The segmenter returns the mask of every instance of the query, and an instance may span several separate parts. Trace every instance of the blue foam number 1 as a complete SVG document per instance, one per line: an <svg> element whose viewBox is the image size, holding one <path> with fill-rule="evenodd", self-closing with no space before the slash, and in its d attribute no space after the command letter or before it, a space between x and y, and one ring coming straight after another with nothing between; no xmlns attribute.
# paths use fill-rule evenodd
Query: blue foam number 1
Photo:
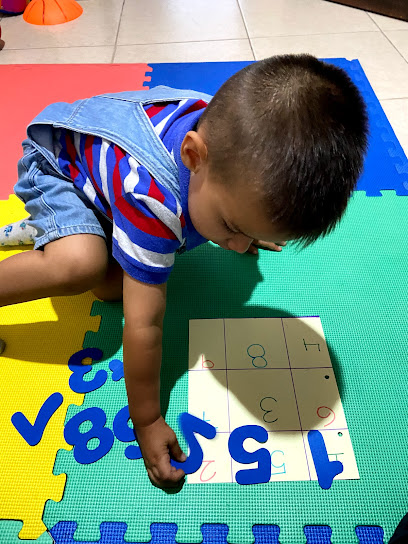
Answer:
<svg viewBox="0 0 408 544"><path fill-rule="evenodd" d="M343 464L339 461L330 461L327 452L322 434L316 430L310 430L308 433L308 440L314 463L317 475L319 485L324 489L328 489L331 487L334 477L343 472Z"/></svg>
<svg viewBox="0 0 408 544"><path fill-rule="evenodd" d="M55 392L42 405L33 426L22 412L17 412L12 415L11 420L14 426L27 443L31 446L37 445L41 440L46 426L53 415L63 402L63 397L61 393Z"/></svg>
<svg viewBox="0 0 408 544"><path fill-rule="evenodd" d="M188 444L190 452L186 461L181 463L171 459L171 463L174 467L183 469L186 474L191 474L197 471L203 463L203 451L195 436L196 433L208 439L213 439L216 435L216 428L212 425L203 420L196 417L188 413L182 413L179 417L179 426Z"/></svg>
<svg viewBox="0 0 408 544"><path fill-rule="evenodd" d="M246 425L232 430L228 443L228 448L231 456L236 462L247 464L258 462L258 467L254 469L249 469L237 471L236 476L236 482L242 485L264 483L269 482L271 476L271 457L269 451L265 448L261 448L252 453L245 450L242 443L248 438L252 438L261 443L267 442L268 438L268 433L265 428L257 425Z"/></svg>

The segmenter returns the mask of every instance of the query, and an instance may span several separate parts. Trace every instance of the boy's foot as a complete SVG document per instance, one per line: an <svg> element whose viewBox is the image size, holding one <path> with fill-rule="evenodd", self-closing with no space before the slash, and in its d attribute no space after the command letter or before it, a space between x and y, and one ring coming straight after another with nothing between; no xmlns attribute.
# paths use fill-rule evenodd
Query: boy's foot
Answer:
<svg viewBox="0 0 408 544"><path fill-rule="evenodd" d="M4 340L0 339L0 355L2 354L6 346L6 342L5 344Z"/></svg>

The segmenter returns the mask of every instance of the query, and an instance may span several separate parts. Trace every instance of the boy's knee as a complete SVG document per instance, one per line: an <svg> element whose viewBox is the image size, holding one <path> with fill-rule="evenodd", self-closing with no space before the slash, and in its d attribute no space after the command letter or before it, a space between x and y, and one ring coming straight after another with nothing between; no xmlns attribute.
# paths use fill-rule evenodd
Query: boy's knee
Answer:
<svg viewBox="0 0 408 544"><path fill-rule="evenodd" d="M45 258L49 260L54 276L55 282L68 294L78 294L92 289L102 281L106 274L108 266L108 254L105 242L103 238L96 235L73 235L56 241L45 246L44 253Z"/></svg>

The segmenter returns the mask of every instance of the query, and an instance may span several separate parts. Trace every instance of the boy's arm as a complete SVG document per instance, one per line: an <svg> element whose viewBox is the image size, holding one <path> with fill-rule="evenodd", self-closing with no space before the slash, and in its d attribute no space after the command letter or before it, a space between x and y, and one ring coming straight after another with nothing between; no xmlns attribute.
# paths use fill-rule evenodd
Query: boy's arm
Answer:
<svg viewBox="0 0 408 544"><path fill-rule="evenodd" d="M124 272L123 285L123 301L125 322L123 335L124 369L130 414L150 479L158 487L177 487L184 473L181 469L176 470L170 463L170 455L178 461L184 461L185 457L180 448L174 433L161 416L160 407L160 372L162 352L162 328L166 305L166 284L156 285L145 284L134 279Z"/></svg>

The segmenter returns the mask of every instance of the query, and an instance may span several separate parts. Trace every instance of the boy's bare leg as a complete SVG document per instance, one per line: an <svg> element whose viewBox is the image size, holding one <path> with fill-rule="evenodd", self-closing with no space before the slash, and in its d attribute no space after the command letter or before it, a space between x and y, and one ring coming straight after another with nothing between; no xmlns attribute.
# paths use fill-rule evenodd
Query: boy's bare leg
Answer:
<svg viewBox="0 0 408 544"><path fill-rule="evenodd" d="M100 236L89 234L70 235L45 245L43 251L26 251L10 257L0 262L0 306L14 304L51 296L75 295L89 290L100 284L106 276L108 268L108 254L105 240Z"/></svg>

